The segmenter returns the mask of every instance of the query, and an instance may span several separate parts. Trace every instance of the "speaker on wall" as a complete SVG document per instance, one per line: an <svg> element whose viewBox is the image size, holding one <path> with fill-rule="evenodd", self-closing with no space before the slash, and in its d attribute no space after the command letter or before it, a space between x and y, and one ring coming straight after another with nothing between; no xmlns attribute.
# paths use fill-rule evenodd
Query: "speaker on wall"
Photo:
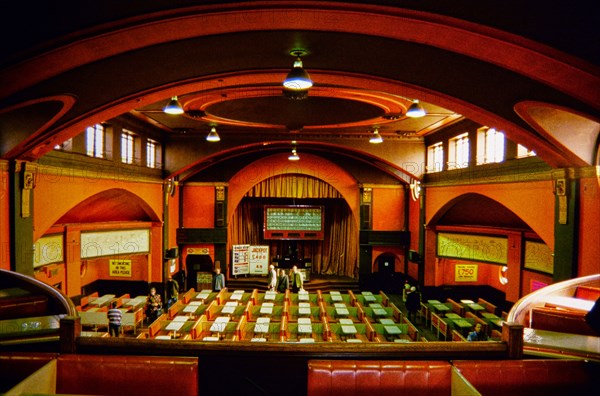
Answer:
<svg viewBox="0 0 600 396"><path fill-rule="evenodd" d="M414 250L409 250L408 255L408 260L412 262L419 263L421 259L421 258L418 252Z"/></svg>
<svg viewBox="0 0 600 396"><path fill-rule="evenodd" d="M176 247L169 249L166 250L165 257L168 259L173 259L178 258L179 254L178 248Z"/></svg>

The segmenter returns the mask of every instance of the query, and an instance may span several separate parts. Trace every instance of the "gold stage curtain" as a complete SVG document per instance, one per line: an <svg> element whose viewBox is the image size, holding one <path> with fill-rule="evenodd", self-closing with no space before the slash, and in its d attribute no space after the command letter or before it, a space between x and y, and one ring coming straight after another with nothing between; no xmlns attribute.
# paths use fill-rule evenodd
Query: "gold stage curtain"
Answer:
<svg viewBox="0 0 600 396"><path fill-rule="evenodd" d="M299 240L294 242L297 258L310 258L312 262L312 273L354 277L358 277L358 229L348 205L336 189L321 180L307 176L294 174L273 177L254 186L235 210L229 227L231 244L269 245L271 258L286 255L292 241L272 240L263 240L263 206L273 204L316 204L324 206L324 224L325 236L324 240ZM293 201L281 201L286 198L291 199L310 199L310 203Z"/></svg>
<svg viewBox="0 0 600 396"><path fill-rule="evenodd" d="M341 194L331 185L319 179L305 175L295 174L288 174L284 175L280 175L269 178L255 185L247 192L246 197L290 198L342 198Z"/></svg>

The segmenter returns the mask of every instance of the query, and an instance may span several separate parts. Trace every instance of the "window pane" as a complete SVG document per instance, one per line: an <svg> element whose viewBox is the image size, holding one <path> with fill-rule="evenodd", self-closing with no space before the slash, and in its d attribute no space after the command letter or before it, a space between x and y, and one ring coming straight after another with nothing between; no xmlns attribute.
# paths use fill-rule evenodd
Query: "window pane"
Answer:
<svg viewBox="0 0 600 396"><path fill-rule="evenodd" d="M156 145L153 141L149 140L147 141L146 158L146 166L151 168L155 168L156 166Z"/></svg>
<svg viewBox="0 0 600 396"><path fill-rule="evenodd" d="M431 173L438 172L442 171L443 167L443 161L444 157L442 141L433 145L428 147L428 151L427 170Z"/></svg>
<svg viewBox="0 0 600 396"><path fill-rule="evenodd" d="M103 158L104 154L104 128L102 124L97 124L86 129L86 155L99 158Z"/></svg>
<svg viewBox="0 0 600 396"><path fill-rule="evenodd" d="M121 136L121 158L123 163L129 164L133 164L134 154L134 138L133 134L126 130Z"/></svg>

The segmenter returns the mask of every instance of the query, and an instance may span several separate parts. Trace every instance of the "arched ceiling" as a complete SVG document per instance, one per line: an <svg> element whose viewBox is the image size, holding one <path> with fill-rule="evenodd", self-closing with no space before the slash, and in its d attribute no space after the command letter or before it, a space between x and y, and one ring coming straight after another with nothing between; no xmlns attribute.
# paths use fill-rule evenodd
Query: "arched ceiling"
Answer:
<svg viewBox="0 0 600 396"><path fill-rule="evenodd" d="M590 10L565 10L554 4L518 3L519 7L466 1L434 6L411 1L329 2L203 2L160 0L138 4L107 1L88 6L70 2L4 14L3 28L38 21L37 29L9 44L0 63L0 150L3 158L36 159L91 124L126 114L161 131L167 146L166 174L190 177L216 160L229 166L246 162L266 148L288 152L292 140L300 148L325 156L334 150L338 158L404 175L407 165L420 170L424 160L422 137L464 117L503 130L508 137L536 151L540 157L554 167L583 166L592 162L564 133L544 133L543 128L553 123L538 122L536 127L514 110L523 101L537 101L575 113L594 123L600 118L600 77L597 52L581 43L565 40L582 31L590 47L597 48L599 33L588 26L595 20ZM305 48L304 64L315 83L306 101L282 99L281 82L293 63L291 49ZM182 116L167 116L160 111L172 95L179 96L187 113ZM429 116L414 120L404 115L411 99L420 99ZM212 145L203 140L210 127L216 125L223 141ZM376 126L384 137L384 145L364 144ZM589 142L597 139L598 130L585 126ZM62 97L62 106L48 99Z"/></svg>

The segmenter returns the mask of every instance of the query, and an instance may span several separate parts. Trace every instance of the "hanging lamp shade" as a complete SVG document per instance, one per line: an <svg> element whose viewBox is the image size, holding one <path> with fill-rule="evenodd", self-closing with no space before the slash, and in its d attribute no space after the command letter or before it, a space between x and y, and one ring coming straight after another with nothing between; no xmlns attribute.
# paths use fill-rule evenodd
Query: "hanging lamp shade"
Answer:
<svg viewBox="0 0 600 396"><path fill-rule="evenodd" d="M308 73L304 70L302 61L299 55L294 62L292 70L288 74L283 82L283 86L287 89L295 91L301 91L306 90L312 87L313 83Z"/></svg>
<svg viewBox="0 0 600 396"><path fill-rule="evenodd" d="M426 113L424 109L420 104L418 100L414 100L412 104L409 107L406 113L406 116L413 118L415 118L422 117L426 115Z"/></svg>
<svg viewBox="0 0 600 396"><path fill-rule="evenodd" d="M383 138L382 137L379 133L378 129L375 129L370 139L369 140L370 143L374 144L378 144L383 142Z"/></svg>
<svg viewBox="0 0 600 396"><path fill-rule="evenodd" d="M215 127L211 127L211 129L208 135L206 136L206 140L210 142L217 142L221 140L220 137L217 132Z"/></svg>
<svg viewBox="0 0 600 396"><path fill-rule="evenodd" d="M291 154L288 158L288 160L293 161L298 161L300 158L298 154L297 153L296 148L292 149L292 153Z"/></svg>
<svg viewBox="0 0 600 396"><path fill-rule="evenodd" d="M174 115L183 114L184 110L181 104L178 100L177 96L173 96L171 99L163 109L163 112Z"/></svg>

